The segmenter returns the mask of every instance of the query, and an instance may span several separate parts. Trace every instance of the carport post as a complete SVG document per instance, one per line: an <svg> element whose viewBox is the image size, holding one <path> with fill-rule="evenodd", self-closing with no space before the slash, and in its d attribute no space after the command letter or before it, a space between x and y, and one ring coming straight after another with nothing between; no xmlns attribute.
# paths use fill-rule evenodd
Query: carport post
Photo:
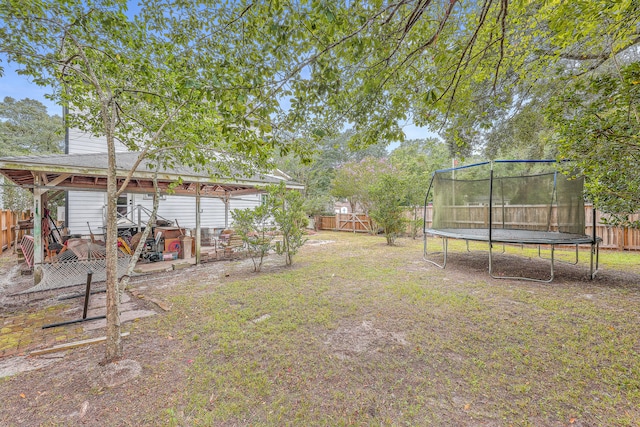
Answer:
<svg viewBox="0 0 640 427"><path fill-rule="evenodd" d="M196 263L198 266L201 262L201 211L200 188L200 183L196 187L196 195L195 199L196 209L196 232L195 230L196 236L195 235L196 248L195 255L196 259Z"/></svg>
<svg viewBox="0 0 640 427"><path fill-rule="evenodd" d="M42 279L42 265L44 256L44 252L42 234L42 220L44 211L43 202L43 195L47 190L41 187L41 179L39 174L35 174L34 178L34 182L33 197L34 195L33 208L34 252L33 257L33 266L34 284L40 283Z"/></svg>
<svg viewBox="0 0 640 427"><path fill-rule="evenodd" d="M223 201L225 206L225 229L228 229L229 225L229 213L230 203L229 196L228 192L225 192L225 196Z"/></svg>

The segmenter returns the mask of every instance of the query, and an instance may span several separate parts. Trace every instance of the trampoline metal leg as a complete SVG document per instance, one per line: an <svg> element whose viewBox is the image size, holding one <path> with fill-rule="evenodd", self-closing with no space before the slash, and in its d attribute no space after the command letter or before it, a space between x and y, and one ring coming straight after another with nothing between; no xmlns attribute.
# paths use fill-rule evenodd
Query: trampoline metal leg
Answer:
<svg viewBox="0 0 640 427"><path fill-rule="evenodd" d="M572 261L567 261L559 260L559 262L567 263L568 264L573 265L577 265L579 260L579 245L575 243L575 261L571 262ZM546 258L541 255L541 245L538 245L538 257L542 259L549 260L549 258Z"/></svg>
<svg viewBox="0 0 640 427"><path fill-rule="evenodd" d="M555 260L554 253L555 245L551 245L550 274L550 278L546 280L544 279L538 279L529 277L519 276L495 276L493 273L492 245L489 242L489 273L491 278L498 279L502 279L523 280L544 283L549 283L553 281L554 277L554 264Z"/></svg>
<svg viewBox="0 0 640 427"><path fill-rule="evenodd" d="M492 245L493 244L489 243L489 273L491 277L493 277L492 270Z"/></svg>
<svg viewBox="0 0 640 427"><path fill-rule="evenodd" d="M592 281L595 277L599 269L599 241L595 241L597 242L591 244L590 259L590 278ZM594 268L594 251L595 253L595 271Z"/></svg>
<svg viewBox="0 0 640 427"><path fill-rule="evenodd" d="M424 244L423 259L428 262L440 268L444 269L447 263L448 245L448 237L442 237L442 242L443 248L442 252L435 252L431 255L443 253L443 262L444 263L440 264L432 260L427 258L427 255L429 255L427 245L427 232L424 235Z"/></svg>

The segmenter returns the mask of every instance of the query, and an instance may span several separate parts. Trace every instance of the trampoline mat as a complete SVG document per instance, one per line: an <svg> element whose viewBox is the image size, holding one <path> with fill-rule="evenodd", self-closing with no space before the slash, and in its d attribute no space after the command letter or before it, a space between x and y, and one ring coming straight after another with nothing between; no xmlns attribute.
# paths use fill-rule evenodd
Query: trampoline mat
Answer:
<svg viewBox="0 0 640 427"><path fill-rule="evenodd" d="M526 244L543 244L552 245L575 244L594 244L593 237L585 235L555 232L526 230L520 229L491 229L491 241L501 243ZM451 228L449 229L427 229L426 233L437 236L458 239L489 242L489 229L476 228L456 229Z"/></svg>

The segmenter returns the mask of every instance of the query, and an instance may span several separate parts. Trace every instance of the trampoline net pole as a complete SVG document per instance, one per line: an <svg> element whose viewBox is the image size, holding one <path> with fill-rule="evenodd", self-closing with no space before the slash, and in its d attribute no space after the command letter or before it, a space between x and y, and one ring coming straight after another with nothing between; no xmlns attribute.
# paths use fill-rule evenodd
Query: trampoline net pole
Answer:
<svg viewBox="0 0 640 427"><path fill-rule="evenodd" d="M493 222L492 211L493 205L492 201L493 197L493 181L494 177L493 164L492 162L490 171L489 196L489 203L488 222L489 228L488 232L489 242L490 248L492 244L492 236Z"/></svg>

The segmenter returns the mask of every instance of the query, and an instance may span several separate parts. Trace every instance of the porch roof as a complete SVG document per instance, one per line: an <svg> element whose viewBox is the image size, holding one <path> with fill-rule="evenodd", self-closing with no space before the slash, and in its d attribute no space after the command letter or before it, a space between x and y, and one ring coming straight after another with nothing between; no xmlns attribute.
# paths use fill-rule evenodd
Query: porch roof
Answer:
<svg viewBox="0 0 640 427"><path fill-rule="evenodd" d="M91 154L64 154L40 156L21 156L0 158L0 173L19 186L33 189L36 185L36 177L40 178L40 187L52 190L73 190L106 191L108 157L106 153L93 153ZM214 177L206 171L197 171L189 167L179 165L171 168L160 167L157 174L160 191L166 193L172 185L173 194L195 196L198 185L201 197L222 197L256 193L261 191L259 187L284 181L289 189L304 189L303 185L289 180L287 176L277 171L273 173L252 176ZM126 188L126 192L135 193L153 193L153 180L155 173L149 166L151 162L143 160L134 173ZM139 155L137 152L116 153L116 166L119 185L124 182L126 176L134 166Z"/></svg>

